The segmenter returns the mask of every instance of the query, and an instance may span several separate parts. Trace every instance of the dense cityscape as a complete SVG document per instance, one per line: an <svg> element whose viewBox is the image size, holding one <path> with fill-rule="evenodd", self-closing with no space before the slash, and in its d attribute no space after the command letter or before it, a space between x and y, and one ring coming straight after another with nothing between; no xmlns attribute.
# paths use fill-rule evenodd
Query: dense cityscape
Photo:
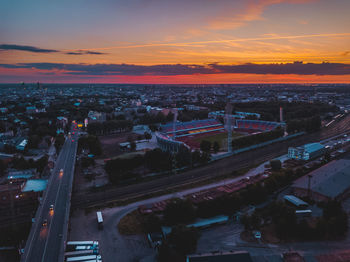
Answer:
<svg viewBox="0 0 350 262"><path fill-rule="evenodd" d="M348 85L285 85L281 84L237 85L103 85L23 83L1 85L1 163L1 226L4 233L0 240L5 249L0 255L7 261L16 261L20 256L23 261L40 256L49 261L59 258L69 261L70 257L93 256L102 261L111 261L116 254L129 262L142 257L164 261L181 261L183 255L195 261L207 256L235 256L244 261L258 261L263 257L269 261L283 257L286 262L290 257L330 259L336 248L348 245L347 238L349 203L347 196L350 188L348 150L350 143L349 119L350 93ZM302 245L306 240L315 246Z"/></svg>
<svg viewBox="0 0 350 262"><path fill-rule="evenodd" d="M18 1L2 0L0 11L0 262L350 262L350 37L349 0L131 0Z"/></svg>

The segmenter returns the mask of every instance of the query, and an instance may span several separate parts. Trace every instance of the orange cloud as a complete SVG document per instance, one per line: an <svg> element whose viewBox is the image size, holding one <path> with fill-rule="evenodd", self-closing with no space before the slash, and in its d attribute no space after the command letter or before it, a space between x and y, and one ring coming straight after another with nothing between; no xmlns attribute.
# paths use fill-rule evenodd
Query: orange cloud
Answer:
<svg viewBox="0 0 350 262"><path fill-rule="evenodd" d="M217 30L218 29L232 29L240 27L249 22L263 19L262 15L265 8L272 5L283 3L283 2L288 3L292 3L299 4L311 2L310 0L258 0L256 1L249 1L247 6L245 8L241 13L236 15L232 15L237 10L227 10L223 13L213 19L209 23L209 28Z"/></svg>
<svg viewBox="0 0 350 262"><path fill-rule="evenodd" d="M88 50L100 50L121 49L138 48L153 47L172 46L177 47L196 46L206 44L213 44L228 43L235 42L258 41L270 40L289 39L307 38L322 37L329 37L346 36L344 37L350 36L350 33L327 33L325 34L316 34L294 35L286 36L278 35L274 35L265 37L247 38L225 39L219 40L197 41L190 42L174 43L148 43L144 44L126 45L114 46L99 48L89 48ZM83 51L88 49L80 49ZM68 49L64 51L69 51Z"/></svg>

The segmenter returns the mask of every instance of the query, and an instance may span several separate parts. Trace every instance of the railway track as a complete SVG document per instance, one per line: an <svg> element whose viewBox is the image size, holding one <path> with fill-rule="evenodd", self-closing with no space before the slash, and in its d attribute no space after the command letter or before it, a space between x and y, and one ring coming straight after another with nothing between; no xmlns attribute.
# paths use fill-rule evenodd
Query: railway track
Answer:
<svg viewBox="0 0 350 262"><path fill-rule="evenodd" d="M86 192L73 195L72 204L72 208L85 208L91 206L105 203L109 201L122 200L136 197L170 189L188 184L204 181L208 179L213 178L256 165L264 162L279 156L285 154L290 146L296 146L311 142L327 139L350 130L350 116L346 116L338 122L328 129L325 129L317 133L309 134L303 136L277 143L251 151L246 152L213 162L205 166L200 167L180 173L175 176L168 176L159 178L149 181L131 185L114 188L99 192Z"/></svg>

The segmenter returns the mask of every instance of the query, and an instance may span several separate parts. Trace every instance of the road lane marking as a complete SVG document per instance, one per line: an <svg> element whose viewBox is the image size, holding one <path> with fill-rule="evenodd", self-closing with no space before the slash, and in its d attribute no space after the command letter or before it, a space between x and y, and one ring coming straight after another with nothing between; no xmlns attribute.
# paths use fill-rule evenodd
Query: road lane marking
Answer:
<svg viewBox="0 0 350 262"><path fill-rule="evenodd" d="M42 260L41 261L43 262L45 258L47 247L50 237L51 228L54 223L55 219L55 216L53 216L52 221L50 223L48 232L47 237L45 243L44 251L42 256ZM61 179L59 179L59 184L55 199L54 204L55 207L57 202L57 201L60 191L61 186L63 182L64 177L63 176L67 177L65 176L66 172L64 171L63 175ZM63 170L65 170L67 163L68 157L69 156L68 151L65 157L65 161L63 166ZM67 149L69 152L70 147Z"/></svg>
<svg viewBox="0 0 350 262"><path fill-rule="evenodd" d="M31 238L29 242L29 246L27 250L28 250L25 254L24 261L26 261L28 257L31 252L31 247L35 236L37 235L38 231L37 232L38 226L38 222L42 220L43 212L43 211L47 197L49 193L49 191L52 186L54 177L51 177L56 173L57 169L57 166L59 165L56 165L55 168L56 170L52 173L50 179L49 177L50 182L47 189L46 188L44 198L42 201L39 206L40 209L38 215L39 215L38 219L34 222L34 231ZM57 162L57 163L61 161L62 157L61 151L58 157ZM63 147L66 147L66 143L65 143L62 148L63 150Z"/></svg>

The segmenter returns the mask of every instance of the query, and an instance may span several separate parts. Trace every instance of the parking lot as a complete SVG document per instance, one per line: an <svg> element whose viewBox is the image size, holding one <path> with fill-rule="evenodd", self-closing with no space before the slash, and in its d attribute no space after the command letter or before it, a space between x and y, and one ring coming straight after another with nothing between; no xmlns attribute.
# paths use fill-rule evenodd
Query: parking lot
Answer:
<svg viewBox="0 0 350 262"><path fill-rule="evenodd" d="M71 216L69 238L67 239L72 241L77 240L95 240L99 241L100 253L104 262L120 262L141 261L145 262L154 261L155 251L151 248L149 246L145 236L139 235L125 236L118 233L117 226L118 222L124 215L133 209L122 209L118 207L113 208L107 208L102 211L103 213L104 226L103 230L99 230L97 223L96 212L91 212L87 214L80 210L74 212Z"/></svg>

